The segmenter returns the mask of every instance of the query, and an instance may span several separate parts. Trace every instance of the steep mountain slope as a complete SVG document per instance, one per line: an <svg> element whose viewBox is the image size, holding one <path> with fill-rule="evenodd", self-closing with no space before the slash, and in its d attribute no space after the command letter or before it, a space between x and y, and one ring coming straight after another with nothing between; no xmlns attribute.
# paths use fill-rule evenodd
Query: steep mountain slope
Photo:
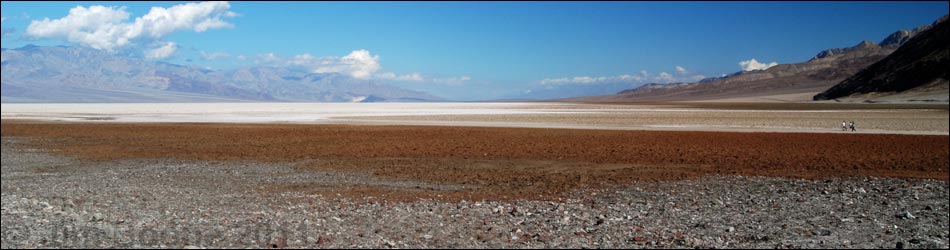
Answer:
<svg viewBox="0 0 950 250"><path fill-rule="evenodd" d="M948 98L948 70L950 68L950 26L945 17L936 22L933 27L908 40L904 45L882 60L870 66L829 89L815 96L814 100L826 100L847 97L851 97L871 99L885 96L898 94L906 97L921 96L942 96L945 102Z"/></svg>
<svg viewBox="0 0 950 250"><path fill-rule="evenodd" d="M294 101L347 102L364 100L383 101L430 101L441 99L421 92L411 91L337 74L312 74L301 70L285 68L251 68L228 71L214 71L193 67L141 60L88 48L59 46L55 47L27 46L20 49L2 50L2 102L166 102L263 101Z"/></svg>
<svg viewBox="0 0 950 250"><path fill-rule="evenodd" d="M722 77L705 79L695 83L649 84L633 89L625 90L613 95L580 98L572 99L578 101L601 101L614 102L637 101L687 101L738 98L757 98L764 99L770 96L778 96L782 95L799 96L804 99L813 94L823 91L892 53L905 42L922 31L927 30L931 26L923 26L912 30L901 30L890 35L879 44L868 41L863 41L852 47L831 49L820 52L807 62L792 64L781 64L764 70L744 71Z"/></svg>

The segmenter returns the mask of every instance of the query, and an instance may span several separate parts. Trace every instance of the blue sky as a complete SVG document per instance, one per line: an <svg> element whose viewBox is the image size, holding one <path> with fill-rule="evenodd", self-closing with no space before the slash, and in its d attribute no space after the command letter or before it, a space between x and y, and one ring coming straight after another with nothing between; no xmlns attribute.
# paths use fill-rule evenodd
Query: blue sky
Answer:
<svg viewBox="0 0 950 250"><path fill-rule="evenodd" d="M739 62L755 59L759 62L795 63L805 61L823 49L852 46L863 40L879 41L892 32L931 23L948 12L949 2L455 2L231 2L215 16L225 23L197 33L191 26L145 39L134 40L133 45L113 46L115 51L151 51L168 44L176 49L150 59L217 69L228 69L266 63L262 58L272 54L275 60L286 60L303 55L319 62L357 58L369 60L359 72L366 77L408 88L427 91L453 99L465 100L498 98L551 84L592 84L641 77L640 82L681 81L736 72L740 70ZM25 34L32 21L64 19L75 6L125 6L129 23L149 12L152 7L168 8L189 2L2 2L3 48L17 48L27 44L50 45L90 45L66 41L65 36ZM359 50L368 51L368 57L346 57Z"/></svg>

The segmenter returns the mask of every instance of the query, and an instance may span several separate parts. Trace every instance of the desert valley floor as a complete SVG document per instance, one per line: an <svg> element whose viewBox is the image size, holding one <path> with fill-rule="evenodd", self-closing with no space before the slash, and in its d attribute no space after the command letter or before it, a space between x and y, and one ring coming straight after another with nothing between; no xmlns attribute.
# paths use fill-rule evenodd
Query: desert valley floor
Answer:
<svg viewBox="0 0 950 250"><path fill-rule="evenodd" d="M448 247L495 248L818 248L948 248L950 154L947 104L728 103L573 104L557 103L266 104L245 104L2 104L2 248L88 247L423 248ZM857 131L840 131L841 120L857 122Z"/></svg>

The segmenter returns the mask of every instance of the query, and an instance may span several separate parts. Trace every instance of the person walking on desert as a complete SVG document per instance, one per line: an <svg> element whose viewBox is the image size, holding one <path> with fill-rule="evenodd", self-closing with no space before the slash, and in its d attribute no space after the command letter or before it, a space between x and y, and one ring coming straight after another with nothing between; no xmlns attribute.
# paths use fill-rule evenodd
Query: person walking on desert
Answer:
<svg viewBox="0 0 950 250"><path fill-rule="evenodd" d="M855 129L855 122L852 120L850 123L850 130L853 132L857 131Z"/></svg>
<svg viewBox="0 0 950 250"><path fill-rule="evenodd" d="M846 121L842 121L841 127L842 129L842 131L847 131L847 123Z"/></svg>

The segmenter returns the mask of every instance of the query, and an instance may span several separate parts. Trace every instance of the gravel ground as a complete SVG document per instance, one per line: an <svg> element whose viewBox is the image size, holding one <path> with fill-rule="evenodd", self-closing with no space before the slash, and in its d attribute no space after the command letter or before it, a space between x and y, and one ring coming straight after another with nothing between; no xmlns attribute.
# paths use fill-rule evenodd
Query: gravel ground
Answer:
<svg viewBox="0 0 950 250"><path fill-rule="evenodd" d="M294 169L292 164L222 163L183 161L171 159L106 162L81 162L17 145L24 139L2 138L2 248L92 247L178 248L437 248L779 248L948 248L949 186L947 181L863 178L816 181L760 177L712 176L686 181L655 183L632 183L627 187L611 190L578 190L559 201L440 201L388 202L377 199L289 191L273 192L274 185L323 183L331 193L334 187L365 185L396 187L422 187L429 190L452 190L464 187L377 179L367 175Z"/></svg>

